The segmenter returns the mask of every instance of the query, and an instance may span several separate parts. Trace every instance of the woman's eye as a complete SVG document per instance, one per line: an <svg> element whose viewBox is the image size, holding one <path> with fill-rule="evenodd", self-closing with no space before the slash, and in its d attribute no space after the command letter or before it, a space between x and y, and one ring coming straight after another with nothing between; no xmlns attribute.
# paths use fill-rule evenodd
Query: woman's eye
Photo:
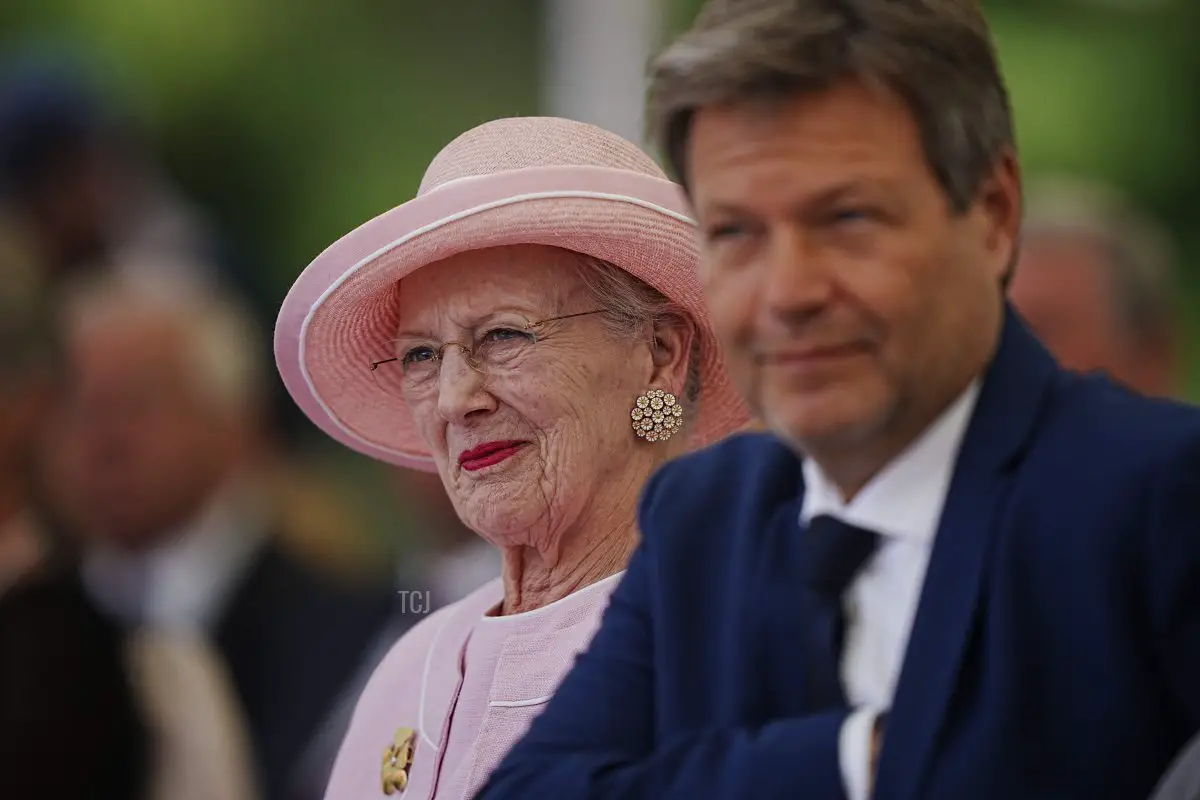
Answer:
<svg viewBox="0 0 1200 800"><path fill-rule="evenodd" d="M401 361L402 365L405 366L430 360L437 356L431 347L422 346L414 348L408 351L402 356Z"/></svg>
<svg viewBox="0 0 1200 800"><path fill-rule="evenodd" d="M508 328L496 328L488 331L483 338L482 342L502 342L517 339L524 339L529 337L529 334L525 331Z"/></svg>

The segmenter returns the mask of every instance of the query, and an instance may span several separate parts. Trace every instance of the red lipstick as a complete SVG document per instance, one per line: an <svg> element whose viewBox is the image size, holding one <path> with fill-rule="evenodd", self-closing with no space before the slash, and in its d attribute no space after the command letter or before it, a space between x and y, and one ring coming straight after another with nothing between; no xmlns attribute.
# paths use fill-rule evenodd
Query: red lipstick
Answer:
<svg viewBox="0 0 1200 800"><path fill-rule="evenodd" d="M499 463L506 460L519 451L527 443L519 440L490 441L459 453L458 461L462 469L473 472Z"/></svg>

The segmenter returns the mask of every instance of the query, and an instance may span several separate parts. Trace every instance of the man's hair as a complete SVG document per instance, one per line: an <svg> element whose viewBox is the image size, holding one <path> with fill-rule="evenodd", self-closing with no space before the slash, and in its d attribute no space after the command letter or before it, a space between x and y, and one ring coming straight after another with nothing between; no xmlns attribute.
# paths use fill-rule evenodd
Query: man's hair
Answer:
<svg viewBox="0 0 1200 800"><path fill-rule="evenodd" d="M187 363L198 380L198 389L222 410L237 416L259 414L266 395L266 370L260 346L262 338L251 315L237 300L218 287L182 277L190 268L155 260L152 268L125 261L115 273L76 283L64 292L64 319L72 335L89 336L93 330L132 321L153 323L168 322L183 338Z"/></svg>
<svg viewBox="0 0 1200 800"><path fill-rule="evenodd" d="M691 29L657 58L651 68L648 115L652 133L676 178L688 188L687 148L693 115L705 106L775 102L800 93L820 91L848 78L897 94L908 105L918 126L927 161L956 212L967 209L1001 153L1016 149L1011 110L988 27L977 0L709 0Z"/></svg>
<svg viewBox="0 0 1200 800"><path fill-rule="evenodd" d="M1142 342L1156 342L1174 323L1178 268L1174 244L1166 229L1117 188L1094 181L1063 175L1051 175L1034 182L1028 192L1022 239L1027 244L1040 239L1070 239L1094 245L1104 257L1104 268L1113 290L1116 317L1131 337Z"/></svg>

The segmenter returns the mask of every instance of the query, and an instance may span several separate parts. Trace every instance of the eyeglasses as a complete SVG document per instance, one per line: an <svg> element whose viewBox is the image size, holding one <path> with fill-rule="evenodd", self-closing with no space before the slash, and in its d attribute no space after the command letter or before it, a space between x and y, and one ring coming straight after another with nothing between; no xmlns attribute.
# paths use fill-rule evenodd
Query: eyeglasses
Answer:
<svg viewBox="0 0 1200 800"><path fill-rule="evenodd" d="M388 345L394 353L402 343L409 347L404 353L369 362L372 376L383 391L403 399L428 394L437 387L445 353L448 348L457 348L462 354L465 362L474 370L492 377L500 377L518 371L527 361L549 323L603 313L603 308L510 325L497 325L487 328L473 337L470 344L450 340L439 345L392 341Z"/></svg>

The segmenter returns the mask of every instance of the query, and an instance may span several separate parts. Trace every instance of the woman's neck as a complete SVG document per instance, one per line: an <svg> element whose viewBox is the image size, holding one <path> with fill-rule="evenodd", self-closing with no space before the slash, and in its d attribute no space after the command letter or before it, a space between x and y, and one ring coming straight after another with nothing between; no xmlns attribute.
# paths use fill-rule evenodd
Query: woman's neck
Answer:
<svg viewBox="0 0 1200 800"><path fill-rule="evenodd" d="M572 524L547 536L530 537L538 546L501 546L504 598L499 614L506 615L531 611L548 605L623 570L639 540L636 518L636 510L642 489L659 462L660 454L655 451L637 450L634 458L623 462L608 473L596 476L591 485L597 488Z"/></svg>
<svg viewBox="0 0 1200 800"><path fill-rule="evenodd" d="M627 520L624 524L594 526L563 537L563 547L552 557L531 547L521 546L502 549L504 601L499 611L503 615L526 612L545 606L623 570L637 542L636 527Z"/></svg>

